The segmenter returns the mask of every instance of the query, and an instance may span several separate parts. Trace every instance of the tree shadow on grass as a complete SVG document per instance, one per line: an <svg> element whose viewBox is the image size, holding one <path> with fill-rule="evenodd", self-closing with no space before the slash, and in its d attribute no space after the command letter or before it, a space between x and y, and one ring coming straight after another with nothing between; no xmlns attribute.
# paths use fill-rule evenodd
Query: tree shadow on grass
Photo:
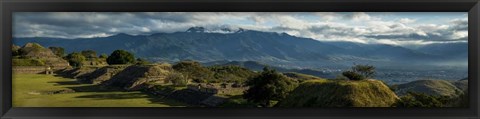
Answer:
<svg viewBox="0 0 480 119"><path fill-rule="evenodd" d="M53 81L51 82L47 82L50 83L56 83L55 86L70 85L78 85L82 84L76 81Z"/></svg>
<svg viewBox="0 0 480 119"><path fill-rule="evenodd" d="M195 105L191 105L172 99L168 98L164 96L157 96L150 94L146 94L148 95L148 99L151 103L152 104L160 104L172 106L177 107L192 107Z"/></svg>
<svg viewBox="0 0 480 119"><path fill-rule="evenodd" d="M140 92L134 92L136 93L120 94L94 94L90 95L78 96L75 98L90 98L99 100L116 99L135 99L144 98L148 98L148 96Z"/></svg>

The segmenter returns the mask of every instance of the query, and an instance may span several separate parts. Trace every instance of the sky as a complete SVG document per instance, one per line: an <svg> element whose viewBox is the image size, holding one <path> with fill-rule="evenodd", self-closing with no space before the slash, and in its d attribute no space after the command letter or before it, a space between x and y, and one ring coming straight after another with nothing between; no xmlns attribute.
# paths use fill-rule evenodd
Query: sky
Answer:
<svg viewBox="0 0 480 119"><path fill-rule="evenodd" d="M163 33L182 32L191 27L202 27L206 28L208 32L221 33L230 33L220 30L226 28L231 29L234 31L240 28L250 30L284 33L299 37L306 37L321 41L345 41L369 44L376 43L396 45L402 46L409 45L422 45L436 43L444 43L467 42L468 32L468 12L16 12L13 16L13 37L47 37L72 39L77 38L107 37L115 34L124 33L132 35L147 35L157 33Z"/></svg>

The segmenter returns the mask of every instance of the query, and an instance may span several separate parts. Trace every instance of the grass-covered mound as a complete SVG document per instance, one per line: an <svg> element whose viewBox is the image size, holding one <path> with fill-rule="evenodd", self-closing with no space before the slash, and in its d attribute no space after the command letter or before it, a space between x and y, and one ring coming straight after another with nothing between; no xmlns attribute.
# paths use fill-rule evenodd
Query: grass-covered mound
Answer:
<svg viewBox="0 0 480 119"><path fill-rule="evenodd" d="M129 65L110 65L98 69L88 74L87 74L79 79L77 79L81 82L93 84L99 84L110 79L112 77L117 74L128 66Z"/></svg>
<svg viewBox="0 0 480 119"><path fill-rule="evenodd" d="M81 79L90 73L96 70L98 68L96 67L83 67L79 68L74 68L64 69L57 72L58 75L69 78L77 78Z"/></svg>
<svg viewBox="0 0 480 119"><path fill-rule="evenodd" d="M416 80L418 81L414 81L396 86L395 91L397 95L401 96L405 95L409 92L422 93L430 95L439 96L444 96L455 97L462 93L462 90L456 87L456 86L449 82L445 80Z"/></svg>
<svg viewBox="0 0 480 119"><path fill-rule="evenodd" d="M123 88L127 90L140 90L145 87L147 83L153 83L165 81L166 77L173 72L171 65L167 64L154 64L150 65L133 65L126 68L112 77L111 79L106 81L101 84L107 86L119 87Z"/></svg>
<svg viewBox="0 0 480 119"><path fill-rule="evenodd" d="M279 107L389 107L396 102L398 98L394 92L389 89L383 82L376 80L363 80L359 81L337 80L309 80L301 84L293 91L290 94L287 98L279 102L276 106Z"/></svg>

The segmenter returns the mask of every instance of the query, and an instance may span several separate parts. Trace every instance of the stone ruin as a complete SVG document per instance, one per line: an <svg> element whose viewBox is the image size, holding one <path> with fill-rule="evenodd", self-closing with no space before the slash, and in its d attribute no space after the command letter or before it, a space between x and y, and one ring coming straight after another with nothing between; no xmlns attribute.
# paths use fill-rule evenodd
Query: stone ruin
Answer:
<svg viewBox="0 0 480 119"><path fill-rule="evenodd" d="M129 66L127 65L111 65L103 67L102 67L90 73L83 75L85 76L78 77L77 81L84 83L97 84L101 84L101 83L110 79L115 75L117 74Z"/></svg>
<svg viewBox="0 0 480 119"><path fill-rule="evenodd" d="M40 44L34 43L28 43L21 47L15 45L11 46L13 51L18 51L21 53L19 54L22 58L33 59L37 59L45 61L45 66L13 66L13 71L17 73L34 73L51 74L56 71L61 70L66 68L70 68L69 62L65 60L60 57L56 56L50 49L42 47Z"/></svg>
<svg viewBox="0 0 480 119"><path fill-rule="evenodd" d="M126 68L115 75L109 80L102 82L101 84L105 86L121 87L122 88L129 91L134 90L138 90L143 89L143 88L148 85L145 83L154 83L165 82L165 79L173 70L169 64L156 64L152 65L134 65L127 67Z"/></svg>

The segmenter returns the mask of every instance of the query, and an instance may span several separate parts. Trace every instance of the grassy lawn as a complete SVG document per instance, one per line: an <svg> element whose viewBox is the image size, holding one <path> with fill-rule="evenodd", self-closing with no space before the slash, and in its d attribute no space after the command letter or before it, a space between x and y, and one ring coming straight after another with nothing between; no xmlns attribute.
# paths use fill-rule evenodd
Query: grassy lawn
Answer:
<svg viewBox="0 0 480 119"><path fill-rule="evenodd" d="M16 107L183 107L187 106L186 104L172 100L164 99L148 95L139 91L126 92L113 89L106 89L102 87L90 84L79 84L73 79L58 77L52 75L34 74L13 74L13 106Z"/></svg>

